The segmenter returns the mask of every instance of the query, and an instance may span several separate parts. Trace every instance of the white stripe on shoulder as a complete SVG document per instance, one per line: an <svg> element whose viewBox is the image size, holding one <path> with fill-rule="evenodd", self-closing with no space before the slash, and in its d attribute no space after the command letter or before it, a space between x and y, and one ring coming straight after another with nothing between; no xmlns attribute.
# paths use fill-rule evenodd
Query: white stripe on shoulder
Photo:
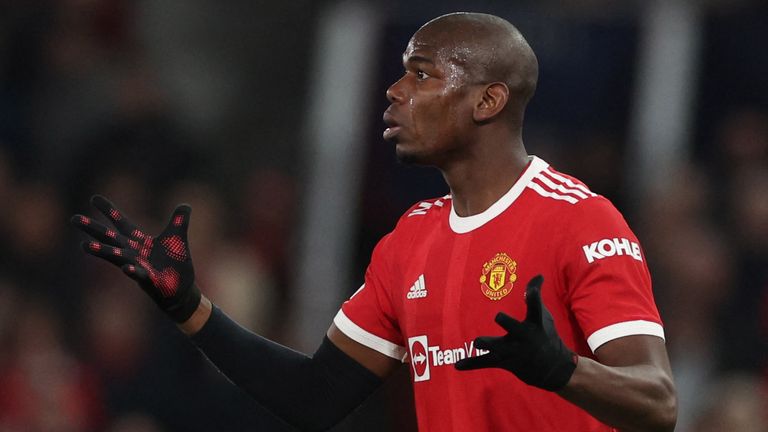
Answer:
<svg viewBox="0 0 768 432"><path fill-rule="evenodd" d="M420 215L425 215L431 208L436 207L442 207L445 205L445 201L451 197L449 196L431 201L420 201L417 205L407 216L408 217Z"/></svg>
<svg viewBox="0 0 768 432"><path fill-rule="evenodd" d="M613 324L598 330L593 333L587 338L587 342L593 353L601 346L606 343L619 338L636 335L647 335L656 336L664 340L665 338L663 327L659 324L654 322L642 320L635 320Z"/></svg>
<svg viewBox="0 0 768 432"><path fill-rule="evenodd" d="M407 353L405 348L373 334L361 328L346 316L340 308L334 319L334 325L346 335L357 342L365 346L397 360L402 361Z"/></svg>
<svg viewBox="0 0 768 432"><path fill-rule="evenodd" d="M544 170L548 175L557 180L572 188L578 189L590 196L594 197L596 194L589 190L585 185L573 182L572 180L565 177L556 172L549 166L548 169Z"/></svg>
<svg viewBox="0 0 768 432"><path fill-rule="evenodd" d="M408 215L408 217L409 217L417 215L423 215L427 213L427 212L433 205L432 203L425 201L423 201L418 203L418 207L414 208Z"/></svg>
<svg viewBox="0 0 768 432"><path fill-rule="evenodd" d="M532 181L528 183L527 187L533 190L540 195L547 198L551 198L557 200L567 201L571 204L576 204L579 200L571 196L563 195L548 191L542 188L543 187L536 182Z"/></svg>
<svg viewBox="0 0 768 432"><path fill-rule="evenodd" d="M562 193L575 195L579 198L584 199L589 197L587 194L580 190L575 188L567 188L561 183L556 183L542 173L541 173L534 178L540 181L551 189Z"/></svg>
<svg viewBox="0 0 768 432"><path fill-rule="evenodd" d="M444 196L433 201L422 201L417 204L417 206L410 211L407 216L408 217L427 214L428 210L434 207L445 207L446 201L451 199L451 195L449 194Z"/></svg>

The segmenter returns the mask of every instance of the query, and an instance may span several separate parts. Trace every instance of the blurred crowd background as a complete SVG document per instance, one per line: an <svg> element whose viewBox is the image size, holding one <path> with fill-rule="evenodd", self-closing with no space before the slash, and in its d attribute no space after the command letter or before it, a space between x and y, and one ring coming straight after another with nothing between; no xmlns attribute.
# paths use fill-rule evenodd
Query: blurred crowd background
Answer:
<svg viewBox="0 0 768 432"><path fill-rule="evenodd" d="M411 2L256 1L2 0L0 6L0 419L0 432L108 431L115 432L290 430L229 384L119 270L79 252L81 237L67 222L72 213L94 214L87 201L94 192L108 196L138 224L158 233L177 202L189 202L193 208L190 239L199 285L221 308L245 326L275 340L311 352L307 338L325 330L341 300L359 286L372 247L414 201L448 193L436 170L398 166L391 147L381 140L384 91L402 72L400 55L411 34L428 19L453 10L494 12L520 27L540 59L540 86L526 119L525 141L529 150L613 200L641 238L653 277L680 398L679 432L768 431L768 50L768 7L764 1L678 1L696 41L683 48L695 52L683 80L688 88L683 132L674 136L675 156L639 168L638 150L649 124L638 121L649 37L649 17L659 1L481 1ZM330 52L322 34L360 30L362 16L370 43L364 55ZM356 117L318 126L317 113L354 102ZM317 130L328 127L355 138L351 149L317 142ZM325 172L316 162L327 152L350 166ZM407 412L395 402L409 399L402 388L374 403ZM324 101L322 88L339 95L351 81L362 83L353 96ZM340 256L326 251L323 240L334 232L343 232ZM328 231L309 206L322 211L324 202L336 210ZM326 256L346 257L317 270L310 262ZM379 418L368 430L407 428ZM324 189L329 174L353 189ZM330 309L313 310L306 299L324 298ZM358 426L382 415L361 411ZM322 281L346 281L342 286L323 286ZM322 59L335 58L328 70Z"/></svg>

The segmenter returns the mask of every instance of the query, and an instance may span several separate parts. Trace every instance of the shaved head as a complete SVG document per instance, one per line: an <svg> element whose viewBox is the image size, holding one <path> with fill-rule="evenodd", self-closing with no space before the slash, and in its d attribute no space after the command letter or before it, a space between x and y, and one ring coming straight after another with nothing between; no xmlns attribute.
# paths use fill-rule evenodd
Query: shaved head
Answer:
<svg viewBox="0 0 768 432"><path fill-rule="evenodd" d="M455 66L457 74L462 74L465 82L471 84L500 82L506 84L510 92L510 102L521 108L525 107L535 91L538 77L538 63L533 51L517 28L502 18L488 14L459 12L444 15L431 20L419 29L413 37L410 44L416 49L421 45L429 45L438 50L440 56L449 64Z"/></svg>

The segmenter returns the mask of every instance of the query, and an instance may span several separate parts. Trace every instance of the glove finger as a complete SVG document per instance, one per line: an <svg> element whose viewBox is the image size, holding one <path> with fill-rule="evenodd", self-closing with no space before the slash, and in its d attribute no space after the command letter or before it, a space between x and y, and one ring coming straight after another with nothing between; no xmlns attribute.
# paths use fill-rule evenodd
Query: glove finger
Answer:
<svg viewBox="0 0 768 432"><path fill-rule="evenodd" d="M130 263L122 266L121 268L124 273L132 279L140 284L149 283L150 281L148 272L141 266L134 263Z"/></svg>
<svg viewBox="0 0 768 432"><path fill-rule="evenodd" d="M497 344L503 340L503 337L485 336L475 338L474 345L477 348L485 350L493 350L497 348Z"/></svg>
<svg viewBox="0 0 768 432"><path fill-rule="evenodd" d="M486 368L497 367L499 363L499 357L492 353L488 353L483 355L461 359L454 365L457 370L464 371Z"/></svg>
<svg viewBox="0 0 768 432"><path fill-rule="evenodd" d="M543 304L541 300L540 290L543 282L543 278L540 274L530 280L526 288L526 296L527 312L525 321L533 324L538 327L542 327L542 318L543 314L542 312Z"/></svg>
<svg viewBox="0 0 768 432"><path fill-rule="evenodd" d="M177 206L172 215L169 223L166 229L166 233L172 231L181 234L182 238L186 239L192 207L186 204L182 204Z"/></svg>
<svg viewBox="0 0 768 432"><path fill-rule="evenodd" d="M133 262L135 259L135 255L132 251L108 245L95 241L91 241L89 242L82 242L81 246L84 251L89 254L106 260L118 266Z"/></svg>
<svg viewBox="0 0 768 432"><path fill-rule="evenodd" d="M91 203L112 222L119 232L126 236L142 238L146 236L131 222L128 219L111 201L100 195L95 195L91 197Z"/></svg>
<svg viewBox="0 0 768 432"><path fill-rule="evenodd" d="M507 331L507 337L509 338L516 339L523 336L525 332L525 325L521 322L502 312L499 312L495 318L495 322Z"/></svg>
<svg viewBox="0 0 768 432"><path fill-rule="evenodd" d="M124 247L127 245L127 239L123 235L101 223L83 215L77 214L70 219L70 223L74 226L100 242L111 246Z"/></svg>

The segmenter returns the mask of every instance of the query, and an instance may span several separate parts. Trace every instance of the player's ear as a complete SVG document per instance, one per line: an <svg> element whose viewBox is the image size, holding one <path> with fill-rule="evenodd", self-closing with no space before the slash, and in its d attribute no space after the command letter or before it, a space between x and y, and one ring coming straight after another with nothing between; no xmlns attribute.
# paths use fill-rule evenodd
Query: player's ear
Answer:
<svg viewBox="0 0 768 432"><path fill-rule="evenodd" d="M506 84L499 82L495 82L483 86L473 112L473 119L479 123L487 121L498 115L505 107L509 98L509 90Z"/></svg>

